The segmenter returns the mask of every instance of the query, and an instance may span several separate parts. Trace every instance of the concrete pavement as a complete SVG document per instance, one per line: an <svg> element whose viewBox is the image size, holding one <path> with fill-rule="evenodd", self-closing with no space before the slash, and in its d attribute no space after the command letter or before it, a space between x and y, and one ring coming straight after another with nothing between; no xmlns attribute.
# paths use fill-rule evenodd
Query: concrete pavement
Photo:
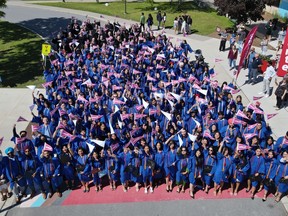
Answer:
<svg viewBox="0 0 288 216"><path fill-rule="evenodd" d="M32 5L27 2L19 1L8 1L7 6L5 20L19 24L31 29L41 35L48 40L51 36L51 32L58 31L60 27L65 27L73 15L78 19L83 20L87 17L92 20L95 19L105 23L108 20L114 21L116 18L119 23L129 25L136 22L122 19L121 18L111 17L104 15L100 18L100 14L60 8ZM12 126L20 115L27 119L31 119L29 107L32 103L31 91L28 89L0 89L0 124L0 137L5 136L2 149L13 144L9 141L12 135ZM218 52L219 39L196 35L191 35L184 37L181 35L175 35L173 30L165 29L167 36L173 37L172 42L177 44L181 43L176 39L185 39L191 46L193 50L201 49L206 60L212 66L215 64L215 70L217 74L217 78L220 83L227 81L229 82L233 80L233 72L229 71L229 67L227 58L228 52ZM253 96L258 96L258 92L262 90L262 82L255 85L245 85L247 71L242 70L236 84L242 89L240 93L243 97L243 101L245 105L252 101ZM284 135L287 130L287 125L288 119L287 110L283 109L278 111L276 116L268 121L272 128L275 138ZM264 98L260 99L261 105L264 109L266 113L277 113L273 107L276 103L276 97L273 95L268 98ZM25 122L17 123L18 132L28 126ZM23 211L15 209L10 214L26 214L31 210ZM216 64L214 61L215 57L224 60ZM288 208L288 202L286 197L282 201ZM173 212L173 208L168 203L167 208ZM270 203L267 207L271 206L275 207L275 203ZM3 205L9 206L10 199ZM155 34L161 34L163 31L155 31ZM251 200L247 200L247 205L252 204ZM241 212L241 215L245 215L245 212ZM194 59L193 53L190 58ZM274 55L274 51L269 53ZM60 211L67 212L64 209ZM263 216L264 214L269 211L264 211ZM246 201L240 200L241 203ZM44 210L45 214L49 213ZM258 47L255 51L259 51Z"/></svg>

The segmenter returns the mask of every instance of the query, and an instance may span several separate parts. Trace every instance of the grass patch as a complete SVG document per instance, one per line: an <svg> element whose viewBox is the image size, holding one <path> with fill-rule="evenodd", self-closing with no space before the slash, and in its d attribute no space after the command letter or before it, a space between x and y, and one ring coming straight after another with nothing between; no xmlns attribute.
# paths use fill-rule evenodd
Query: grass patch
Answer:
<svg viewBox="0 0 288 216"><path fill-rule="evenodd" d="M23 87L27 85L37 85L39 88L43 82L42 76L41 49L42 40L39 36L28 30L20 26L4 21L0 21L0 57L0 75L2 79L2 87Z"/></svg>
<svg viewBox="0 0 288 216"><path fill-rule="evenodd" d="M148 14L151 13L154 19L154 24L156 24L156 17L157 11L154 10L155 7L163 12L166 11L167 17L166 26L172 28L174 18L184 13L188 14L192 17L193 21L192 30L198 34L203 35L208 35L214 32L216 26L220 26L221 28L232 27L233 23L227 18L222 16L217 15L217 13L214 9L207 7L199 7L193 2L189 2L181 3L179 6L178 3L155 3L151 4L146 2L127 2L127 14L124 14L124 1L120 2L113 2L109 3L109 6L105 6L105 3L79 3L71 2L61 3L63 2L56 3L46 2L36 4L42 5L72 9L93 12L105 15L114 16L116 21L118 16L119 17L134 21L139 22L141 12L145 12L146 20Z"/></svg>

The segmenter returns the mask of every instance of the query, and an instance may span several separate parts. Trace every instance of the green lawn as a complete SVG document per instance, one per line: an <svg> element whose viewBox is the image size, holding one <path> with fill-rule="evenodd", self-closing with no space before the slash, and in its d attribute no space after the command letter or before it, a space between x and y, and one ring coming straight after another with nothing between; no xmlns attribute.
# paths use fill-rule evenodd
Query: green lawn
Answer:
<svg viewBox="0 0 288 216"><path fill-rule="evenodd" d="M0 74L2 81L2 87L24 87L27 85L35 85L40 86L43 81L42 76L41 51L41 45L43 42L41 38L37 35L26 29L15 24L0 20L0 66Z"/></svg>
<svg viewBox="0 0 288 216"><path fill-rule="evenodd" d="M190 2L182 3L179 8L177 3L170 4L166 2L164 3L154 3L153 6L149 3L145 2L127 2L127 14L124 14L124 1L122 2L117 2L109 3L109 6L107 6L103 3L79 3L71 2L61 3L63 2L56 3L46 2L36 4L42 5L53 6L86 11L109 15L115 17L115 21L119 17L139 22L141 12L144 12L146 16L151 13L156 21L156 12L154 9L155 7L159 10L166 12L167 16L167 27L172 27L174 18L184 13L191 15L193 22L193 26L192 28L195 33L203 35L208 35L214 32L216 26L220 26L221 28L230 27L234 24L230 20L222 16L218 16L214 9L208 8L200 8L196 6L194 2Z"/></svg>

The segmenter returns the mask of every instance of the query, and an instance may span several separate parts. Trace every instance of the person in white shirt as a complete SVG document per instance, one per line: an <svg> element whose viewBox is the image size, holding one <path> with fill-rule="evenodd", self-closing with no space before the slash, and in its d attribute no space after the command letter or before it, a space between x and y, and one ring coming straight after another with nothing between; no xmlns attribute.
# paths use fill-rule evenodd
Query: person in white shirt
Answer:
<svg viewBox="0 0 288 216"><path fill-rule="evenodd" d="M272 79L276 74L276 72L273 66L272 65L272 61L270 60L269 59L268 64L266 71L263 74L263 88L262 92L258 93L261 94L265 94L265 97L269 97L270 93L270 84Z"/></svg>

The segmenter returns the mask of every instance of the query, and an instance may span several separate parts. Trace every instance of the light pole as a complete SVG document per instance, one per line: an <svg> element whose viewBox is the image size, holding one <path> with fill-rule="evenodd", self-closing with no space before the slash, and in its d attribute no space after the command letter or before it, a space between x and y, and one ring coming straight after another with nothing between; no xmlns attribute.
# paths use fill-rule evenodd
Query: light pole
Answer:
<svg viewBox="0 0 288 216"><path fill-rule="evenodd" d="M127 0L124 0L124 14L127 14Z"/></svg>

